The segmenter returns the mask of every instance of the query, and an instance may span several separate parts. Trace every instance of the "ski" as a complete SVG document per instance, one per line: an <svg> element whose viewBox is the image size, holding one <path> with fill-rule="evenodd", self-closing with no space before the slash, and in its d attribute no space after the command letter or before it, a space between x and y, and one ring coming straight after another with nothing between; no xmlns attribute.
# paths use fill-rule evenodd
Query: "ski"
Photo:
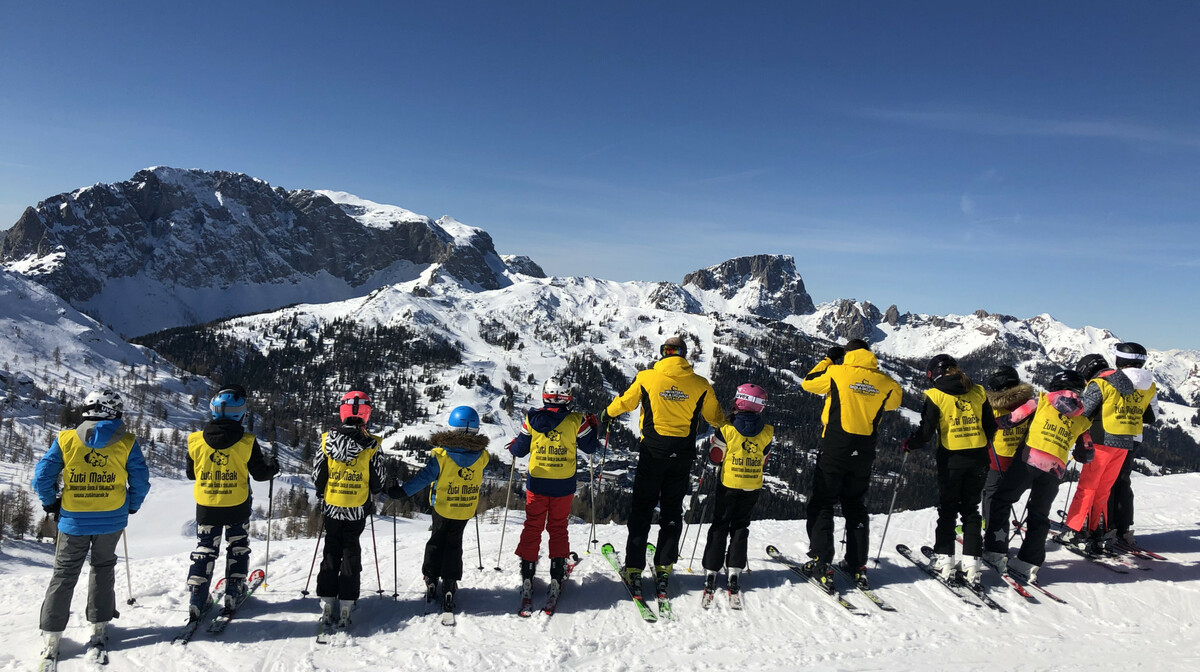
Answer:
<svg viewBox="0 0 1200 672"><path fill-rule="evenodd" d="M208 625L207 632L214 635L222 633L241 607L265 580L265 573L259 569L251 573L246 580L246 591L232 607L225 607L220 612Z"/></svg>
<svg viewBox="0 0 1200 672"><path fill-rule="evenodd" d="M1145 559L1151 559L1161 561L1169 561L1168 558L1160 554L1148 550L1136 544L1131 544L1119 538L1114 543L1115 547L1124 551Z"/></svg>
<svg viewBox="0 0 1200 672"><path fill-rule="evenodd" d="M709 609L714 601L715 593L716 592L705 589L702 593L701 600L701 605L703 609Z"/></svg>
<svg viewBox="0 0 1200 672"><path fill-rule="evenodd" d="M103 640L93 640L88 642L85 651L85 659L93 664L102 665L107 665L109 661L107 642Z"/></svg>
<svg viewBox="0 0 1200 672"><path fill-rule="evenodd" d="M878 596L871 588L860 585L851 574L847 572L839 565L835 564L834 567L835 573L841 575L874 604L883 611L895 612L898 610Z"/></svg>
<svg viewBox="0 0 1200 672"><path fill-rule="evenodd" d="M727 591L730 608L736 610L743 610L743 599L740 590L736 592Z"/></svg>
<svg viewBox="0 0 1200 672"><path fill-rule="evenodd" d="M796 574L804 578L808 584L812 586L823 595L830 598L850 613L865 616L868 614L848 601L837 592L830 593L813 577L804 572L802 566L784 556L775 546L770 545L765 548L768 556L787 567Z"/></svg>
<svg viewBox="0 0 1200 672"><path fill-rule="evenodd" d="M985 560L984 564L998 573L1002 579L1020 595L1028 601L1032 603L1037 603L1036 598L1027 590L1023 584L1007 572L1007 569L1002 570L994 564L990 563Z"/></svg>
<svg viewBox="0 0 1200 672"><path fill-rule="evenodd" d="M456 626L456 618L454 610L455 604L454 593L450 592L446 592L443 597L442 606L441 624L444 626Z"/></svg>
<svg viewBox="0 0 1200 672"><path fill-rule="evenodd" d="M521 599L519 609L518 607L517 615L523 618L531 617L533 612L533 599L532 595L533 589L533 584L532 579L530 577L528 590L525 586L525 579L522 580L522 586L520 595Z"/></svg>
<svg viewBox="0 0 1200 672"><path fill-rule="evenodd" d="M318 630L316 640L317 644L329 644L339 635L347 635L351 624L349 619L344 621L340 619L327 621L323 618L318 618Z"/></svg>
<svg viewBox="0 0 1200 672"><path fill-rule="evenodd" d="M1007 611L1003 606L996 602L986 593L986 589L981 584L978 586L971 586L961 579L961 574L954 580L954 585L960 587L973 595L987 606L1001 613L1007 613ZM932 548L924 545L921 549L922 554L931 562L935 554ZM932 573L941 581L941 577L935 572ZM950 586L950 583L943 581L945 585ZM933 565L929 564L930 572Z"/></svg>
<svg viewBox="0 0 1200 672"><path fill-rule="evenodd" d="M665 591L658 591L657 586L657 574L655 574L656 599L659 618L670 620L674 620L673 611L669 597ZM647 560L648 564L653 568L655 567L654 558L656 551L656 547L652 544L648 543L646 548Z"/></svg>
<svg viewBox="0 0 1200 672"><path fill-rule="evenodd" d="M931 564L920 559L905 545L901 544L896 546L897 551L904 557L920 568L928 575L946 588L957 597L972 606L977 608L981 606L967 596L974 594L970 592L960 592L966 589L946 581L934 570Z"/></svg>
<svg viewBox="0 0 1200 672"><path fill-rule="evenodd" d="M621 574L621 568L619 559L616 551L611 543L605 543L601 549L602 554L608 561L614 570L636 606L643 620L647 622L656 622L658 618L654 611L647 606L641 596L634 594L632 589Z"/></svg>
<svg viewBox="0 0 1200 672"><path fill-rule="evenodd" d="M1047 589L1038 582L1030 581L1028 577L1015 569L1007 568L1006 574L1023 585L1033 588L1041 593L1050 600L1063 604L1068 604L1068 602Z"/></svg>
<svg viewBox="0 0 1200 672"><path fill-rule="evenodd" d="M1059 536L1054 536L1050 539L1059 544L1063 548L1098 565L1116 573L1123 574L1129 574L1127 567L1135 567L1132 565L1107 555L1090 553L1073 544L1062 541Z"/></svg>
<svg viewBox="0 0 1200 672"><path fill-rule="evenodd" d="M542 611L548 616L552 616L556 610L558 601L576 566L581 562L581 558L575 552L571 552L566 564L564 576L559 583L557 592L554 592L553 580L548 590L547 599Z"/></svg>
<svg viewBox="0 0 1200 672"><path fill-rule="evenodd" d="M215 585L208 602L205 607L196 618L188 621L177 633L172 640L172 644L186 645L192 638L200 626L205 620L208 615L223 601L224 595L224 585L225 581L222 577Z"/></svg>
<svg viewBox="0 0 1200 672"><path fill-rule="evenodd" d="M57 672L58 655L56 655L43 657L38 669L38 672Z"/></svg>

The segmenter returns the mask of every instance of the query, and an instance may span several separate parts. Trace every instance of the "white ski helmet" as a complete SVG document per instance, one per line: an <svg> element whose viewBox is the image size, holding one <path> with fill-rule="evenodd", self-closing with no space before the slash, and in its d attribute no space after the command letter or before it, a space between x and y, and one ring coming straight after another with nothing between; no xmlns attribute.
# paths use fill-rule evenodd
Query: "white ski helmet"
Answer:
<svg viewBox="0 0 1200 672"><path fill-rule="evenodd" d="M114 391L110 389L102 389L88 394L84 400L83 417L91 419L120 419L123 412L123 402L120 396Z"/></svg>
<svg viewBox="0 0 1200 672"><path fill-rule="evenodd" d="M564 405L568 404L572 401L573 397L571 386L563 381L555 378L551 378L546 380L543 386L542 397L543 404L559 404Z"/></svg>

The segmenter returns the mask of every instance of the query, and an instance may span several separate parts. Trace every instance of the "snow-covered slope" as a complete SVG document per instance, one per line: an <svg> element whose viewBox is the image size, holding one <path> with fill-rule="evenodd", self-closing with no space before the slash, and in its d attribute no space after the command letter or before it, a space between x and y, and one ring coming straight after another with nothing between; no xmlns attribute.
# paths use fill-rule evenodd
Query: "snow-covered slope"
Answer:
<svg viewBox="0 0 1200 672"><path fill-rule="evenodd" d="M598 552L587 553L589 527L580 521L570 526L571 546L585 558L572 578L555 616L517 617L518 566L513 552L522 513L510 512L502 549L500 515L482 514L479 546L470 527L464 541L465 572L460 589L458 626L446 628L424 610L419 569L429 521L377 518L373 529L363 534L363 589L351 638L328 647L315 644L317 600L303 597L314 541L272 541L267 589L256 595L222 637L199 636L185 648L168 642L185 617L191 495L187 485L156 478L146 507L132 521L128 536L134 604L129 607L122 567L116 590L121 617L114 624L110 669L179 672L186 670L581 670L1042 670L1087 671L1120 669L1193 670L1200 662L1200 641L1195 631L1200 618L1200 544L1197 540L1199 474L1135 479L1141 540L1171 559L1125 575L1111 573L1050 544L1042 580L1069 603L1026 603L993 575L984 577L1007 614L963 604L896 554L897 542L916 547L931 541L936 513L931 510L900 512L891 519L881 563L870 572L878 593L898 609L898 613L879 612L854 592L846 597L868 613L852 617L764 554L764 545L773 544L797 558L808 548L802 521L757 521L750 526L750 571L744 578L746 610L730 611L722 594L707 612L699 607L702 574L687 572L692 536L673 580L675 622L643 623L616 577ZM0 550L6 608L0 618L8 642L0 653L0 671L32 669L38 655L38 608L50 575L51 543L7 542ZM64 646L63 670L81 668L86 577L78 587ZM596 537L624 551L625 528L600 525ZM542 562L535 584L538 604L546 587L547 563ZM253 566L265 564L265 541L253 541ZM884 523L879 515L872 520L872 555Z"/></svg>

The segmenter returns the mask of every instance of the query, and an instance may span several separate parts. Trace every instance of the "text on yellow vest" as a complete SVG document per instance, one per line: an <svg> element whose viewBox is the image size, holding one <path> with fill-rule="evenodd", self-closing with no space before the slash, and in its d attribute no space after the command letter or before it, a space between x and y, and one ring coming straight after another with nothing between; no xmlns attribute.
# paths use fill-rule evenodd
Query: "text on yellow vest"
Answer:
<svg viewBox="0 0 1200 672"><path fill-rule="evenodd" d="M976 385L962 395L952 395L935 388L926 391L926 395L936 404L940 411L939 430L941 445L948 450L960 450L984 447L988 443L981 422L983 405L986 400L986 394L982 386Z"/></svg>
<svg viewBox="0 0 1200 672"><path fill-rule="evenodd" d="M576 443L578 431L583 421L583 415L576 412L567 414L557 427L545 433L540 432L526 424L531 435L531 443L529 465L529 475L536 478L557 479L572 478L576 472Z"/></svg>
<svg viewBox="0 0 1200 672"><path fill-rule="evenodd" d="M993 447L996 454L1001 457L1014 457L1017 450L1025 439L1033 418L1027 418L1011 428L998 430L993 438ZM999 418L1010 415L1010 411L997 409L993 409L995 417Z"/></svg>
<svg viewBox="0 0 1200 672"><path fill-rule="evenodd" d="M1069 461L1069 453L1079 436L1089 429L1093 422L1084 416L1068 417L1058 412L1047 400L1044 393L1039 395L1037 410L1032 419L1026 443L1031 447L1056 457L1065 464Z"/></svg>
<svg viewBox="0 0 1200 672"><path fill-rule="evenodd" d="M720 429L727 448L721 467L721 481L724 486L731 489L754 490L761 488L763 483L764 451L773 439L773 427L767 424L763 430L753 437L745 437L730 423Z"/></svg>
<svg viewBox="0 0 1200 672"><path fill-rule="evenodd" d="M75 512L104 512L118 510L126 502L127 460L135 441L134 435L129 433L102 449L95 450L85 444L74 429L58 433L58 442L64 459L62 508Z"/></svg>
<svg viewBox="0 0 1200 672"><path fill-rule="evenodd" d="M250 494L248 464L255 440L254 434L246 433L229 448L221 450L214 449L205 442L202 430L188 435L188 450L194 464L195 481L193 492L197 503L204 506L223 507L237 506L248 500Z"/></svg>
<svg viewBox="0 0 1200 672"><path fill-rule="evenodd" d="M468 467L460 467L448 453L445 448L438 446L431 451L439 463L439 476L430 495L431 503L438 514L445 518L457 520L467 520L474 516L477 507L484 471L490 457L486 451L481 451L478 458Z"/></svg>
<svg viewBox="0 0 1200 672"><path fill-rule="evenodd" d="M369 497L370 487L370 463L381 444L381 438L371 435L376 444L363 450L348 462L341 462L331 457L326 449L327 433L322 433L321 450L325 454L328 474L328 478L323 496L325 503L331 506L346 508L356 508L364 505Z"/></svg>

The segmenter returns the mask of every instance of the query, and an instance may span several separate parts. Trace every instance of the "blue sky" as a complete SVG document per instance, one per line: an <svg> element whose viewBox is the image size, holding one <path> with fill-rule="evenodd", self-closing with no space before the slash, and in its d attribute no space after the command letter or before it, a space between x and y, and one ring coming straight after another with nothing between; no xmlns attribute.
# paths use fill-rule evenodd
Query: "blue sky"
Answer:
<svg viewBox="0 0 1200 672"><path fill-rule="evenodd" d="M547 2L4 3L0 25L0 226L10 226L28 204L83 185L123 180L151 164L245 172L286 188L333 188L435 217L445 214L490 231L500 252L530 255L551 274L679 281L689 271L746 253L791 253L814 299L857 298L918 313L967 313L980 308L1026 318L1045 311L1073 326L1096 325L1156 348L1200 348L1200 2L963 2Z"/></svg>

